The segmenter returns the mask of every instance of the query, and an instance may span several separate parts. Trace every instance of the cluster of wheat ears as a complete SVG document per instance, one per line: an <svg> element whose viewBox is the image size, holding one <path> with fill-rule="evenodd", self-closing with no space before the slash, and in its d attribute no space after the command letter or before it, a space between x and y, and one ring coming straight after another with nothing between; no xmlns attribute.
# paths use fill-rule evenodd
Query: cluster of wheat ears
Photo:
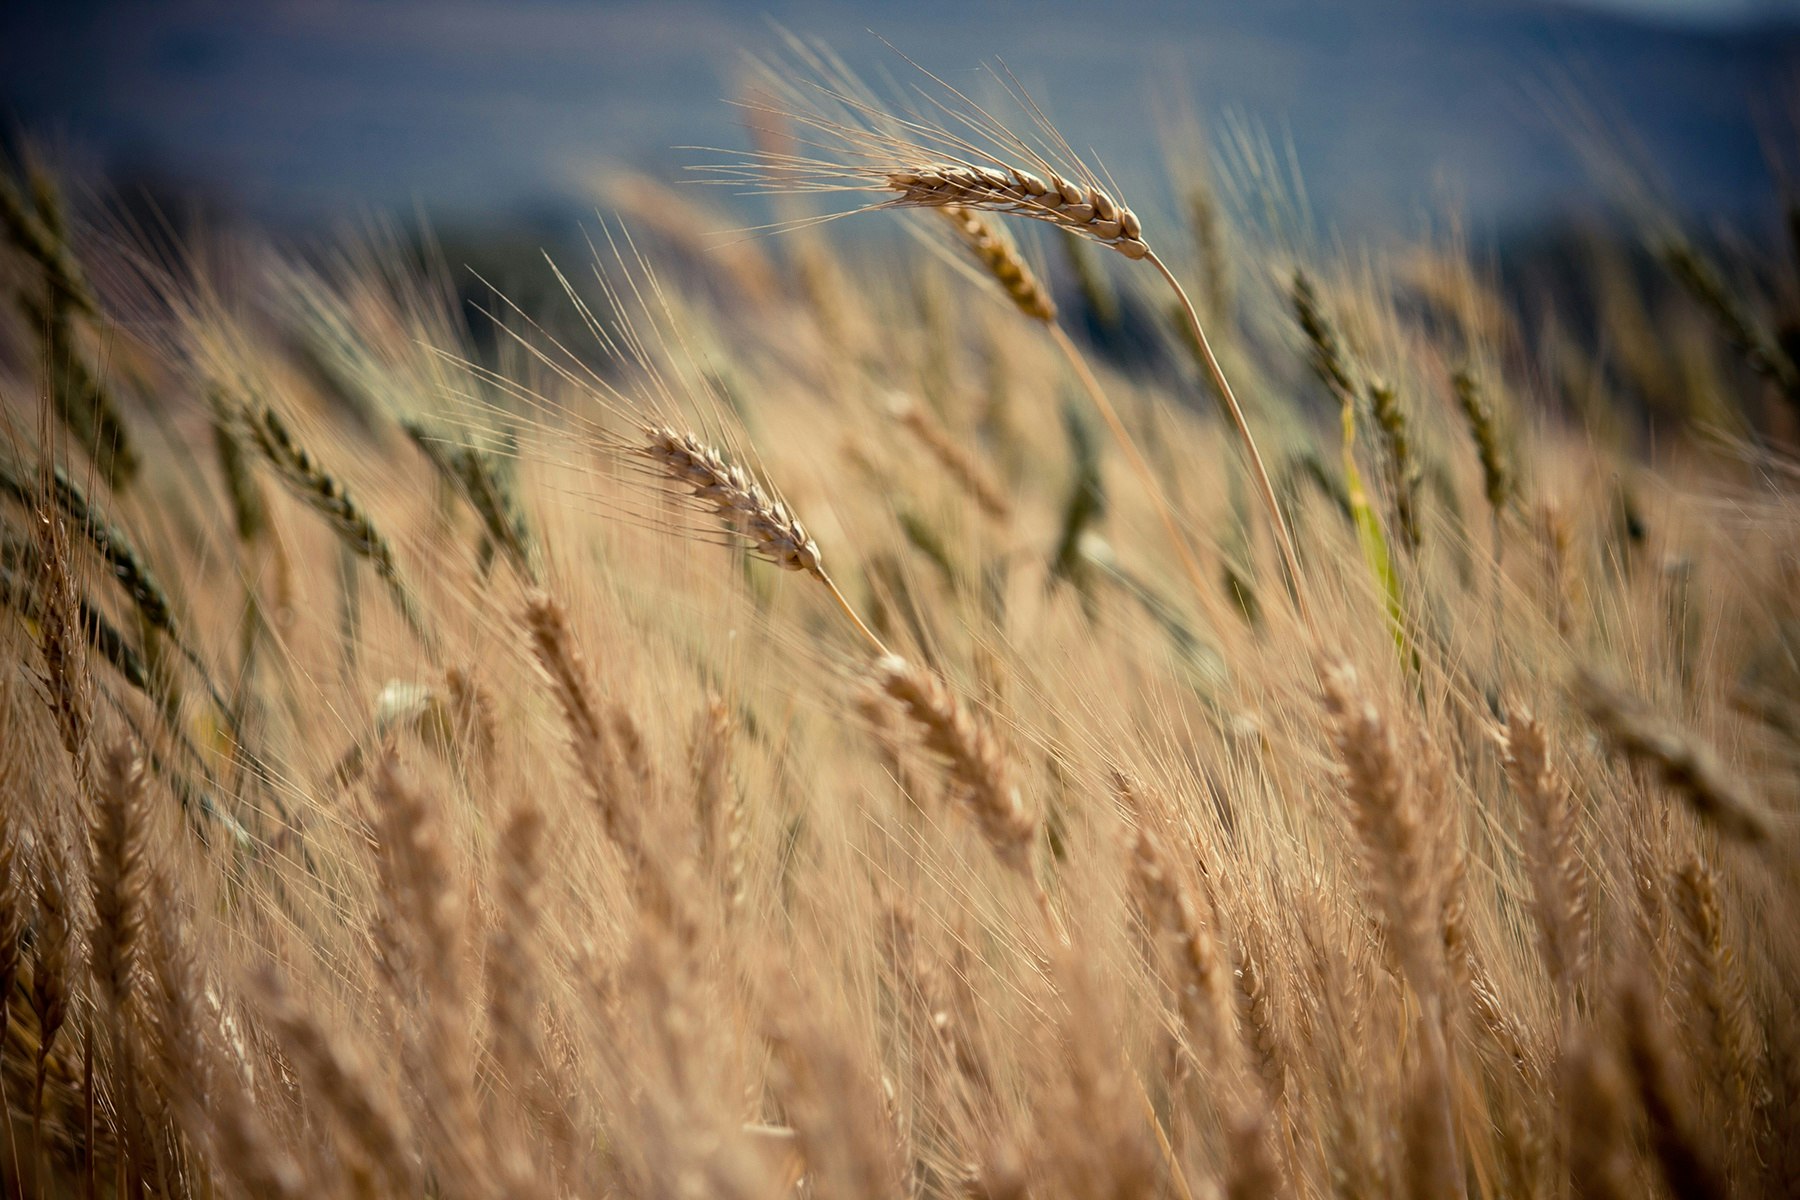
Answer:
<svg viewBox="0 0 1800 1200"><path fill-rule="evenodd" d="M143 236L99 201L77 222L44 171L5 181L0 453L0 1177L9 1195L1086 1197L1787 1195L1800 1188L1800 603L1799 374L1777 327L1800 293L1789 257L1725 265L1656 223L1664 283L1596 240L1573 288L1522 309L1450 236L1348 258L1311 251L1273 153L1243 134L1218 185L1169 154L1193 219L1151 228L1006 81L1027 136L934 78L915 109L877 101L826 54L803 47L747 101L758 149L706 174L772 192L785 237L705 245L706 205L641 182L642 203L548 316L494 301L471 328L436 260L380 241L327 255L282 255L235 238ZM846 192L910 225L927 252L828 239L813 194ZM1027 229L1067 259L1056 290L1013 238Z"/></svg>

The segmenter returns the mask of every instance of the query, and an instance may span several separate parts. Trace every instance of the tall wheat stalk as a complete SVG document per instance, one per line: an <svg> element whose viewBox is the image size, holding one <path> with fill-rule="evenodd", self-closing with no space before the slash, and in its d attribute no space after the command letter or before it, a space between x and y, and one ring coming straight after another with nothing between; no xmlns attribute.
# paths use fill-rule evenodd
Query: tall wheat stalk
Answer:
<svg viewBox="0 0 1800 1200"><path fill-rule="evenodd" d="M1287 523L1249 424L1185 288L1145 239L1142 221L1076 154L1030 97L1008 75L999 81L1036 129L1037 138L1029 141L943 79L924 72L943 93L928 111L900 111L884 104L829 55L803 48L800 74L817 76L801 84L771 80L772 101L750 106L809 132L807 155L772 149L746 154L742 161L713 167L716 182L744 183L767 193L850 191L877 194L869 208L917 208L992 213L1040 221L1152 266L1172 290L1210 380L1224 402L1248 461L1291 583L1295 610L1309 630L1313 627L1305 582ZM1167 504L1103 394L1057 329L1059 344L1073 365L1172 527ZM1187 554L1178 530L1170 529L1178 553Z"/></svg>

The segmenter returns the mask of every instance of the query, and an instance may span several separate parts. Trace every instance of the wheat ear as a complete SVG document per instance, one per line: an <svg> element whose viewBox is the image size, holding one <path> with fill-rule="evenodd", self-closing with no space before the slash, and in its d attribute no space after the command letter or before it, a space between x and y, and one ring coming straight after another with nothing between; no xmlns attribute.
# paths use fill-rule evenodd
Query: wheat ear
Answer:
<svg viewBox="0 0 1800 1200"><path fill-rule="evenodd" d="M924 407L905 395L896 395L890 406L894 418L916 437L929 453L974 500L981 509L998 522L1006 522L1012 516L1011 503L1001 485L993 479L978 458L966 448Z"/></svg>
<svg viewBox="0 0 1800 1200"><path fill-rule="evenodd" d="M44 1099L51 1057L68 1015L74 971L74 953L68 856L59 836L51 831L44 837L44 850L37 865L36 919L32 947L32 970L29 1000L38 1028L32 1095L33 1144L43 1148Z"/></svg>
<svg viewBox="0 0 1800 1200"><path fill-rule="evenodd" d="M306 448L296 442L286 424L273 409L265 408L251 420L251 433L259 449L291 493L326 519L346 549L368 562L386 586L403 620L429 652L435 653L436 643L399 570L389 543L339 480L323 468Z"/></svg>
<svg viewBox="0 0 1800 1200"><path fill-rule="evenodd" d="M1232 1025L1230 972L1202 897L1197 896L1177 867L1178 861L1154 830L1144 808L1144 784L1126 772L1114 768L1111 781L1115 796L1136 825L1129 864L1134 894L1148 930L1173 943L1178 1004L1192 1043L1190 1052L1205 1061L1216 1058Z"/></svg>
<svg viewBox="0 0 1800 1200"><path fill-rule="evenodd" d="M1029 852L1037 834L1038 821L1028 812L1008 777L1006 758L999 743L984 726L973 719L951 690L935 675L891 654L877 663L876 669L881 689L900 704L921 732L926 747L942 758L998 859L1023 875L1034 878Z"/></svg>
<svg viewBox="0 0 1800 1200"><path fill-rule="evenodd" d="M1572 1014L1576 988L1590 958L1589 907L1586 874L1576 842L1574 802L1552 760L1547 732L1537 719L1522 710L1509 716L1502 738L1504 766L1509 779L1529 818L1524 832L1542 953L1567 1011Z"/></svg>
<svg viewBox="0 0 1800 1200"><path fill-rule="evenodd" d="M1395 386L1379 379L1368 379L1359 394L1366 395L1386 452L1386 470L1396 517L1406 546L1416 550L1421 542L1416 503L1420 472L1413 460L1410 429ZM1295 316L1308 342L1310 362L1315 372L1344 406L1355 405L1359 390L1351 368L1352 360L1327 313L1309 276L1302 270L1294 271L1291 297Z"/></svg>
<svg viewBox="0 0 1800 1200"><path fill-rule="evenodd" d="M1453 389L1476 447L1483 475L1484 495L1497 524L1514 487L1494 408L1486 397L1479 378L1470 368L1456 370L1453 379Z"/></svg>
<svg viewBox="0 0 1800 1200"><path fill-rule="evenodd" d="M23 962L30 911L26 865L20 854L19 831L14 822L12 791L18 767L17 748L12 752L0 752L0 1030L9 1029L12 995ZM11 681L0 687L0 712L11 713Z"/></svg>
<svg viewBox="0 0 1800 1200"><path fill-rule="evenodd" d="M1436 919L1440 898L1448 895L1433 857L1432 839L1413 778L1392 725L1366 693L1352 665L1338 658L1321 664L1322 699L1333 724L1333 742L1342 770L1352 823L1368 859L1377 900L1397 944L1404 973L1421 1000L1420 1022L1429 1056L1420 1083L1432 1091L1434 1100L1408 1112L1409 1140L1430 1153L1431 1178L1453 1182L1455 1195L1464 1195L1449 1084L1451 1057L1443 1026L1441 937L1434 937L1430 922ZM1424 1170L1428 1160L1414 1153L1415 1166Z"/></svg>
<svg viewBox="0 0 1800 1200"><path fill-rule="evenodd" d="M575 644L562 606L545 593L535 593L529 600L524 620L535 656L550 681L567 726L572 757L605 832L625 862L633 892L646 912L689 943L698 933L687 897L673 886L655 840L645 828L642 801L648 786L648 765L634 723L621 707L603 710L591 686L587 664Z"/></svg>
<svg viewBox="0 0 1800 1200"><path fill-rule="evenodd" d="M917 169L888 172L887 186L898 193L895 206L972 208L1009 213L1049 222L1085 238L1110 247L1137 261L1152 253L1142 238L1142 225L1133 212L1096 186L1076 184L1053 172L1047 181L1023 169L940 162Z"/></svg>
<svg viewBox="0 0 1800 1200"><path fill-rule="evenodd" d="M938 209L954 228L973 256L988 270L1014 305L1027 317L1047 324L1056 321L1057 307L1049 291L1016 248L976 212L958 205L948 205Z"/></svg>
<svg viewBox="0 0 1800 1200"><path fill-rule="evenodd" d="M94 920L90 937L92 974L115 1023L121 1049L128 1006L132 1001L144 921L146 880L145 845L147 815L144 764L132 744L123 741L107 753L91 832L90 872L92 877Z"/></svg>
<svg viewBox="0 0 1800 1200"><path fill-rule="evenodd" d="M900 704L921 735L925 746L942 760L951 779L997 859L1027 880L1049 928L1066 942L1066 936L1035 871L1031 855L1041 821L1024 803L1009 779L1005 752L992 733L972 716L950 688L933 673L894 655L886 655L875 664L876 680L882 691Z"/></svg>
<svg viewBox="0 0 1800 1200"><path fill-rule="evenodd" d="M1652 769L1700 816L1725 834L1752 843L1766 842L1772 833L1770 816L1742 780L1726 768L1712 748L1691 733L1677 728L1656 715L1641 701L1585 669L1579 672L1573 685L1578 702L1614 750L1628 760Z"/></svg>
<svg viewBox="0 0 1800 1200"><path fill-rule="evenodd" d="M1748 998L1745 981L1726 931L1716 872L1697 855L1690 855L1676 872L1676 898L1685 942L1689 952L1691 989L1706 1018L1710 1043L1709 1065L1729 1103L1726 1124L1739 1149L1746 1145L1759 1092L1760 1037Z"/></svg>
<svg viewBox="0 0 1800 1200"><path fill-rule="evenodd" d="M1656 1015L1653 994L1642 982L1632 981L1623 992L1620 1015L1624 1048L1648 1124L1651 1145L1671 1195L1683 1197L1722 1198L1732 1194L1719 1170L1692 1102L1692 1090L1670 1054L1671 1039Z"/></svg>
<svg viewBox="0 0 1800 1200"><path fill-rule="evenodd" d="M757 481L741 467L728 463L721 453L692 433L680 433L665 424L646 428L641 454L660 466L671 479L692 488L692 496L710 508L729 532L745 539L756 554L784 569L804 572L821 582L855 627L883 657L889 653L885 645L854 610L825 569L819 548L799 519L781 501L772 499Z"/></svg>
<svg viewBox="0 0 1800 1200"><path fill-rule="evenodd" d="M272 971L260 981L264 1018L311 1101L333 1117L338 1131L359 1149L367 1162L383 1175L398 1194L416 1192L418 1185L412 1167L414 1159L412 1135L404 1118L376 1078L371 1065L349 1040L335 1034L295 1000Z"/></svg>

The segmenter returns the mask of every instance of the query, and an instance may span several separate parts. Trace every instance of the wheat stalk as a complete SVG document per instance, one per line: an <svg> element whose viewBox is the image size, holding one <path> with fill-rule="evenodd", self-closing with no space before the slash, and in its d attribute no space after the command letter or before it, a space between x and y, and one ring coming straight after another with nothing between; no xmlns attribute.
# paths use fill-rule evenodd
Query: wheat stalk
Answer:
<svg viewBox="0 0 1800 1200"><path fill-rule="evenodd" d="M1024 315L1044 324L1154 503L1166 533L1199 598L1209 599L1212 592L1178 524L1172 503L1083 356L1057 322L1054 301L1016 250L974 209L953 204L940 209L960 233L967 246ZM946 466L970 487L984 507L994 512L994 500L1004 501L1004 495L982 484L976 463L961 464L969 457L938 430L914 429ZM929 418L920 413L919 420L929 422Z"/></svg>
<svg viewBox="0 0 1800 1200"><path fill-rule="evenodd" d="M819 135L807 155L766 150L723 168L721 182L747 179L771 191L864 191L886 196L870 207L977 210L1042 221L1154 267L1174 293L1209 378L1223 400L1248 459L1293 588L1293 602L1304 625L1313 629L1304 580L1287 524L1248 423L1184 287L1148 244L1141 221L1090 168L1082 165L1039 108L1012 80L1003 81L1011 96L1039 127L1041 147L1021 137L942 79L929 76L949 97L937 103L949 117L950 127L928 114L895 115L828 55L810 52L802 69L825 76L811 91L777 80L770 86L782 100L762 109ZM1120 431L1096 387L1083 378L1110 423ZM1195 572L1196 591L1207 595L1202 576ZM1086 374L1078 355L1071 355L1077 370ZM1062 167L1050 161L1052 152L1066 161Z"/></svg>
<svg viewBox="0 0 1800 1200"><path fill-rule="evenodd" d="M887 655L887 648L854 610L825 569L819 548L805 527L783 502L771 498L759 483L744 469L728 462L719 451L692 433L680 433L665 424L647 427L640 453L658 465L671 480L692 488L691 495L713 511L727 531L744 538L758 555L784 569L804 572L822 583L849 619L880 655Z"/></svg>
<svg viewBox="0 0 1800 1200"><path fill-rule="evenodd" d="M888 172L886 186L901 193L897 204L916 207L951 206L1017 215L1049 221L1079 236L1116 248L1128 258L1149 262L1174 291L1213 384L1222 397L1249 460L1293 586L1295 603L1303 620L1311 624L1302 575L1292 539L1247 419L1212 349L1196 310L1178 279L1141 238L1141 225L1133 213L1096 186L1080 187L1053 173L1054 188L1030 172L1014 167L939 165L923 169ZM1129 441L1108 404L1101 402L1102 414L1129 448ZM1103 395L1097 385L1084 378L1091 395Z"/></svg>

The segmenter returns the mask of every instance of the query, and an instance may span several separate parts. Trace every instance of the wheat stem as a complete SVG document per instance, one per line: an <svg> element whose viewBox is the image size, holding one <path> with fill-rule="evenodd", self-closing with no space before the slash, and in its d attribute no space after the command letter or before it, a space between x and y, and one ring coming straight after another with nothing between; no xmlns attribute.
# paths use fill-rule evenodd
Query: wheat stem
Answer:
<svg viewBox="0 0 1800 1200"><path fill-rule="evenodd" d="M880 638L862 619L845 597L832 579L821 569L818 578L858 631L872 646L879 657L886 658L891 653Z"/></svg>
<svg viewBox="0 0 1800 1200"><path fill-rule="evenodd" d="M1067 361L1154 503L1166 533L1197 595L1210 605L1212 595L1201 569L1175 519L1172 505L1149 464L1142 455L1120 417L1080 352L1060 325L1050 324L1048 328L1053 340Z"/></svg>
<svg viewBox="0 0 1800 1200"><path fill-rule="evenodd" d="M1274 532L1292 587L1292 598L1297 612L1309 629L1315 629L1308 605L1305 586L1290 533L1262 458L1240 405L1210 345L1196 310L1180 282L1154 251L1147 251L1144 257L1163 277L1175 292L1202 360L1214 385L1224 400L1248 458L1262 499L1269 513Z"/></svg>

